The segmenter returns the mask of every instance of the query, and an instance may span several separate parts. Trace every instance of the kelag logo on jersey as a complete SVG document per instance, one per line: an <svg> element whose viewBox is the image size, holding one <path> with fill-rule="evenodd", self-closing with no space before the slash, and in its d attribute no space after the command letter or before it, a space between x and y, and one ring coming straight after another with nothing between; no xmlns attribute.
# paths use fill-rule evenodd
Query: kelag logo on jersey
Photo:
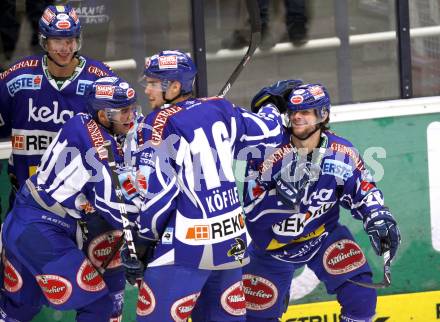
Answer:
<svg viewBox="0 0 440 322"><path fill-rule="evenodd" d="M26 89L33 90L37 90L41 89L42 75L23 74L16 77L9 81L6 85L9 93L12 98L18 91Z"/></svg>
<svg viewBox="0 0 440 322"><path fill-rule="evenodd" d="M76 92L77 95L83 95L85 94L85 90L87 86L88 85L93 83L93 81L85 80L78 80Z"/></svg>

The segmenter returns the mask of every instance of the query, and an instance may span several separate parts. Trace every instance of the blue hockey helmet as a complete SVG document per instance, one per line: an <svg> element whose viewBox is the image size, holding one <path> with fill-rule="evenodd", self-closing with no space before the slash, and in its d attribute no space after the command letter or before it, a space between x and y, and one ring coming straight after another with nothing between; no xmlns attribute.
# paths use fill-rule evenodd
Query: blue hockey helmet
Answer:
<svg viewBox="0 0 440 322"><path fill-rule="evenodd" d="M56 5L58 6L49 5L44 11L39 21L39 32L42 38L59 37L80 37L81 33L81 27L79 19L75 11L71 6L67 5Z"/></svg>
<svg viewBox="0 0 440 322"><path fill-rule="evenodd" d="M324 86L320 84L313 83L311 84L305 84L297 87L292 90L288 97L287 106L287 110L289 114L299 111L304 110L311 109L315 109L317 113L318 118L323 121L330 111L331 102L329 94L327 90Z"/></svg>
<svg viewBox="0 0 440 322"><path fill-rule="evenodd" d="M87 86L84 94L87 100L87 107L90 114L95 118L99 110L104 110L111 121L115 121L113 118L113 114L124 108L131 106L137 109L136 102L136 91L125 81L118 77L104 77L97 80L93 83Z"/></svg>
<svg viewBox="0 0 440 322"><path fill-rule="evenodd" d="M181 94L186 94L191 93L197 71L196 67L191 58L185 53L178 50L168 50L166 51L162 51L157 54L147 58L144 72L144 76L159 79L163 82L166 81L177 81L181 83ZM162 90L166 91L167 86L162 86Z"/></svg>

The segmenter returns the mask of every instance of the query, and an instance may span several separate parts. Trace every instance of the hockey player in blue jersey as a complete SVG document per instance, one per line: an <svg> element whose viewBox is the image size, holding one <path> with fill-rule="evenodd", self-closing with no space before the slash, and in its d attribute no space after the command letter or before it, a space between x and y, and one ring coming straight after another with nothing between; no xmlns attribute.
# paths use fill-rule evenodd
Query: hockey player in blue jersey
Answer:
<svg viewBox="0 0 440 322"><path fill-rule="evenodd" d="M95 239L93 243L105 245L104 254L94 254L103 258L97 262L93 256L88 256L81 250L83 239L79 222L98 214L108 222L115 233L122 229L118 200L113 186L104 143L109 142L122 176L125 171L130 172L130 158L124 158L125 142L120 141L132 128L135 116L136 98L134 90L124 81L116 77L104 77L89 85L85 92L89 114L80 113L66 122L44 154L36 173L28 179L18 192L14 206L5 221L2 231L4 276L0 299L1 318L6 321L30 321L39 312L43 305L59 310L77 310L76 321L104 322L121 321L121 316L114 316L114 294L97 270L107 256L117 236L109 235L105 238ZM137 216L138 208L131 203L124 205L130 216ZM108 268L116 262L110 261Z"/></svg>
<svg viewBox="0 0 440 322"><path fill-rule="evenodd" d="M11 136L12 144L12 153L9 172L16 188L22 186L27 178L34 173L43 154L63 124L74 115L80 112L87 112L84 94L86 85L101 77L114 75L112 71L102 63L77 54L81 47L81 25L74 10L69 6L47 6L39 22L39 39L45 54L26 57L17 62L0 75L0 135L4 137Z"/></svg>
<svg viewBox="0 0 440 322"><path fill-rule="evenodd" d="M232 166L233 160L243 148L263 144L276 144L281 132L281 117L275 107L269 105L258 115L238 107L223 98L193 98L191 94L196 73L196 69L190 57L181 51L170 50L158 53L147 60L145 71L147 88L146 93L154 110L142 124L142 140L136 161L138 168L138 187L144 200L139 219L139 231L141 239L146 243L157 243L153 257L148 263L137 304L137 321L186 321L191 314L192 321L245 321L245 305L242 284L242 266L248 262L246 247L246 229Z"/></svg>
<svg viewBox="0 0 440 322"><path fill-rule="evenodd" d="M244 193L246 224L252 239L249 249L250 263L243 268L247 310L247 322L279 321L289 302L289 290L294 271L306 264L325 285L328 293L335 294L342 308L340 321L371 322L375 313L377 292L373 289L359 286L349 281L372 283L372 274L364 254L347 228L339 222L339 212L341 206L349 210L355 219L362 220L375 252L380 256L389 250L392 259L395 255L400 241L400 234L390 210L385 206L382 193L377 187L358 152L349 141L328 130L330 98L325 87L319 84L304 84L286 92L278 83L262 89L254 98L251 108L256 110L268 102L274 102L281 111L287 111L287 127L283 134L282 143L271 151L267 151L265 158L254 158L249 160Z"/></svg>
<svg viewBox="0 0 440 322"><path fill-rule="evenodd" d="M58 131L71 117L80 112L87 112L86 101L84 94L86 86L101 77L115 75L112 71L103 63L81 55L77 52L81 49L81 24L74 10L69 6L48 6L39 20L39 40L45 54L26 57L20 60L0 75L0 115L1 119L0 136L11 136L12 146L9 169L13 190L18 190L35 171L43 154L56 135ZM119 234L98 216L89 216L87 239L83 248L94 264L99 265L108 246L107 240L114 240ZM104 276L108 286L113 290L115 301L115 318L122 313L122 298L124 286L123 271L119 262L114 262ZM12 206L15 193L11 193L10 208Z"/></svg>

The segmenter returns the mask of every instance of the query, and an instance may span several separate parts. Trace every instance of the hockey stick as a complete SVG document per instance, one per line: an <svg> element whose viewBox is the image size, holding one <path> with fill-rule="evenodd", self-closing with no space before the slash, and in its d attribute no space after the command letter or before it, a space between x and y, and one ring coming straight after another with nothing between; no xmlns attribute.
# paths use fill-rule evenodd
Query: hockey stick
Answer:
<svg viewBox="0 0 440 322"><path fill-rule="evenodd" d="M114 258L123 245L124 241L124 235L121 235L120 239L118 240L116 245L114 246L109 254L97 269L100 274L103 275L105 272L108 266Z"/></svg>
<svg viewBox="0 0 440 322"><path fill-rule="evenodd" d="M367 283L354 281L350 279L347 280L352 283L363 287L376 289L380 289L389 287L391 284L391 271L390 267L391 263L390 254L390 250L387 250L384 254L384 274L383 281L378 283Z"/></svg>
<svg viewBox="0 0 440 322"><path fill-rule="evenodd" d="M116 170L116 164L114 155L113 151L111 147L111 141L106 140L103 145L107 151L108 163L111 171L110 172L112 183L118 200L118 204L119 210L121 217L123 229L123 234L121 240L123 239L127 245L127 246L131 260L137 261L138 259L132 233L128 216L123 197L122 189L119 180ZM112 251L110 255L114 252L115 255L117 251L122 245L122 243L118 248L119 242ZM137 282L139 289L140 287L141 281L140 278ZM109 255L106 259L112 261Z"/></svg>
<svg viewBox="0 0 440 322"><path fill-rule="evenodd" d="M241 72L249 61L259 44L261 39L261 27L260 12L257 0L246 0L247 7L248 9L251 28L251 36L249 45L247 51L244 56L222 88L219 92L218 96L223 98L230 89L232 85L238 77Z"/></svg>

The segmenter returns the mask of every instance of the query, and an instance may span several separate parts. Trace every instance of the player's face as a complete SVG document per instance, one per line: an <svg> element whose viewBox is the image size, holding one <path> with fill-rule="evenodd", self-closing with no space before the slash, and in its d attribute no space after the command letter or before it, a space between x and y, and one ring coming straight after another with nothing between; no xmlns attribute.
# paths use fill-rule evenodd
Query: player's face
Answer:
<svg viewBox="0 0 440 322"><path fill-rule="evenodd" d="M133 121L139 112L139 106L135 105L131 105L121 109L116 109L108 111L107 115L109 120L114 124L114 130L115 134L127 134L133 124Z"/></svg>
<svg viewBox="0 0 440 322"><path fill-rule="evenodd" d="M73 57L75 52L79 50L79 38L47 38L46 50L50 55L52 59L60 65L65 66L63 65L68 65L71 61Z"/></svg>
<svg viewBox="0 0 440 322"><path fill-rule="evenodd" d="M320 121L317 116L315 109L308 109L306 110L302 110L291 113L289 117L292 125L292 131L295 136L299 138L305 138L311 133L315 130L316 126Z"/></svg>
<svg viewBox="0 0 440 322"><path fill-rule="evenodd" d="M160 108L162 106L166 103L163 98L163 92L167 90L163 88L163 83L161 80L153 78L147 77L146 78L145 91L144 91L148 98L151 108L154 109Z"/></svg>

